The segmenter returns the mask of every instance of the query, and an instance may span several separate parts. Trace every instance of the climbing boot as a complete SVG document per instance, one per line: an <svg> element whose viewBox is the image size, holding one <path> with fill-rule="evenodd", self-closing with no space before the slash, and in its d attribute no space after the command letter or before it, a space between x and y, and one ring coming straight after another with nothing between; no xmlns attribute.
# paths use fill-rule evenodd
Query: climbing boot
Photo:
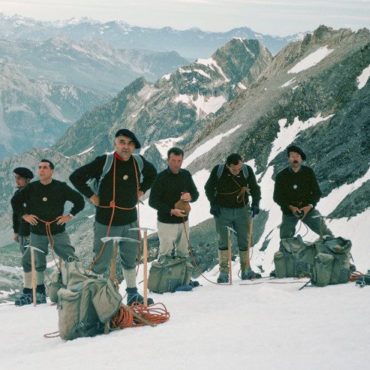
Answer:
<svg viewBox="0 0 370 370"><path fill-rule="evenodd" d="M219 259L219 267L220 273L217 280L217 283L228 283L229 281L229 277L228 258L228 250L220 250L218 251Z"/></svg>
<svg viewBox="0 0 370 370"><path fill-rule="evenodd" d="M255 272L251 269L250 268L241 272L241 279L244 280L249 280L261 278L261 274Z"/></svg>
<svg viewBox="0 0 370 370"><path fill-rule="evenodd" d="M143 304L144 302L144 297L138 293L138 292L137 288L128 288L126 289L127 295L127 305L129 305L129 306L135 303ZM154 302L152 298L148 298L147 301L148 306L154 304Z"/></svg>

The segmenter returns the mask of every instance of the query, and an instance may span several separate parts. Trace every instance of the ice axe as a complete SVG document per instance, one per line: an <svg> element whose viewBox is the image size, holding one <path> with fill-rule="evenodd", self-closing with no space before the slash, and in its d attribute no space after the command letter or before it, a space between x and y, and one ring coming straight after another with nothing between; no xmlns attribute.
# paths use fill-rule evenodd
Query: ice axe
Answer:
<svg viewBox="0 0 370 370"><path fill-rule="evenodd" d="M37 286L36 279L36 275L35 256L35 251L45 254L45 252L38 248L30 245L25 246L25 248L30 248L31 264L31 271L32 289L33 305L35 306L37 305L36 292L36 284Z"/></svg>
<svg viewBox="0 0 370 370"><path fill-rule="evenodd" d="M144 232L143 253L143 270L144 294L144 305L147 306L147 287L148 283L147 276L147 270L148 250L148 231L155 231L154 229L143 227L137 227L135 228L130 228L129 231L142 231Z"/></svg>
<svg viewBox="0 0 370 370"><path fill-rule="evenodd" d="M228 226L226 226L228 234L228 253L229 271L229 277L230 285L232 285L232 246L231 237L231 233L237 234L235 230L232 228Z"/></svg>
<svg viewBox="0 0 370 370"><path fill-rule="evenodd" d="M109 277L113 283L116 283L116 262L118 251L118 242L123 241L131 242L140 244L140 241L137 240L132 238L115 236L107 237L109 236L101 238L101 242L106 243L112 240L113 242L113 253L111 262L110 273Z"/></svg>

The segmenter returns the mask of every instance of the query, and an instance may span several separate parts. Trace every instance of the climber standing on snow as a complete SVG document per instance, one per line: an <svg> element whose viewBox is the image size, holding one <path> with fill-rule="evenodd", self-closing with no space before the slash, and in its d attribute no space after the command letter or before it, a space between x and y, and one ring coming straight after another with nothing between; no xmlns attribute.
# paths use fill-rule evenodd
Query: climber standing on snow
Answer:
<svg viewBox="0 0 370 370"><path fill-rule="evenodd" d="M107 236L127 237L138 240L138 231L128 231L132 228L138 227L136 206L139 200L152 185L156 176L156 171L153 165L138 154L134 153L135 149L139 149L141 146L134 133L127 129L121 129L116 132L114 141L115 153L99 156L89 164L85 165L74 171L70 177L72 184L96 206L96 215L94 229L94 250L95 256L92 269L97 273L104 273L109 267L112 256L112 240L104 244L100 239ZM138 243L124 241L119 243L120 254L124 277L127 287L127 305L136 302L143 303L143 298L138 292L136 282L136 269L138 250ZM149 298L147 304L152 304L153 300Z"/></svg>
<svg viewBox="0 0 370 370"><path fill-rule="evenodd" d="M306 156L302 149L294 145L290 145L287 149L288 160L289 166L278 173L276 177L273 198L276 203L281 207L282 213L282 222L280 228L280 239L290 238L294 236L297 223L300 220L310 228L314 232L320 235L327 236L332 236L332 232L327 227L323 221L319 212L315 208L322 195L314 172L310 167L302 165L302 162L306 160Z"/></svg>
<svg viewBox="0 0 370 370"><path fill-rule="evenodd" d="M248 239L249 235L249 224L250 220L248 195L252 195L252 218L259 213L259 204L261 197L260 187L257 184L255 176L251 167L243 163L241 156L237 153L233 153L228 156L225 164L221 164L214 167L205 185L205 192L211 206L210 212L214 217L219 240L219 260L220 272L217 283L227 283L229 280L228 257L228 234L227 227L231 227L236 231L239 250L241 273L241 278L244 280L258 278L262 276L254 271L250 268Z"/></svg>
<svg viewBox="0 0 370 370"><path fill-rule="evenodd" d="M74 247L71 245L69 237L65 230L65 225L79 212L84 208L84 199L80 194L71 188L65 183L53 179L54 169L54 164L50 161L46 159L42 159L39 163L38 168L38 174L39 180L31 182L23 189L15 194L12 200L13 211L18 215L21 215L24 221L30 224L30 246L35 247L44 252L35 251L36 285L36 303L46 303L46 295L44 281L44 272L46 268L46 256L48 252L48 245L59 256L64 260L77 259L74 253ZM24 286L23 293L20 297L16 299L15 304L20 305L31 304L33 300L32 291L31 253L30 248L26 248L22 257L22 264L24 271ZM72 202L73 206L69 213L64 214L64 206L67 201Z"/></svg>

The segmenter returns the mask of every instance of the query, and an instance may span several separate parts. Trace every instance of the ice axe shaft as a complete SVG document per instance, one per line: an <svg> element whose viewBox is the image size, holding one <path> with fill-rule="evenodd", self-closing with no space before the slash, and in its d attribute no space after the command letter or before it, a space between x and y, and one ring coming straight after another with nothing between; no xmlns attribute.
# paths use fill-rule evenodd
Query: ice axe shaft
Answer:
<svg viewBox="0 0 370 370"><path fill-rule="evenodd" d="M45 253L45 252L38 248L30 245L29 245L24 248L30 248L31 266L31 276L32 290L33 306L36 306L37 304L36 291L37 287L36 276L36 270L35 255L35 251L46 254Z"/></svg>
<svg viewBox="0 0 370 370"><path fill-rule="evenodd" d="M144 288L143 286L144 294L144 305L147 306L148 296L148 277L147 279L148 273L147 269L148 255L148 231L154 231L153 229L144 227L138 227L136 228L131 228L128 230L133 231L142 231L144 232L143 245L143 281Z"/></svg>
<svg viewBox="0 0 370 370"><path fill-rule="evenodd" d="M110 280L118 286L117 282L116 273L116 263L118 252L118 243L121 241L125 241L137 243L141 243L137 240L132 238L124 237L113 236L111 237L104 237L100 239L104 243L111 241L113 242L113 250L109 276Z"/></svg>
<svg viewBox="0 0 370 370"><path fill-rule="evenodd" d="M232 228L228 226L227 225L228 239L228 255L229 273L229 281L231 286L232 284L232 250L231 233L237 234L236 233L236 231Z"/></svg>

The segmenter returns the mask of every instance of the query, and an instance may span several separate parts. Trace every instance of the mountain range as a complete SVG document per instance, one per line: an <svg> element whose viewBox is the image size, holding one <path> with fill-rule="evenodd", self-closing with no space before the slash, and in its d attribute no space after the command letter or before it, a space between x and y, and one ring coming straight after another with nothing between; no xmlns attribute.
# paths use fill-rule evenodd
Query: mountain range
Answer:
<svg viewBox="0 0 370 370"><path fill-rule="evenodd" d="M203 187L213 166L224 161L229 152L239 152L254 169L262 191L261 213L254 221L254 251L252 261L254 267L266 272L271 271L273 254L278 249L281 212L271 199L276 173L287 165L285 149L292 142L302 147L308 156L307 164L315 170L323 195L318 207L334 233L352 240L354 261L363 270L370 259L367 222L370 210L370 170L370 32L366 28L355 32L347 29L334 30L323 25L300 40L290 43L274 56L260 42L253 40L233 39L206 59L201 58L151 83L141 78L134 81L109 102L87 113L66 131L65 135L52 147L46 150L37 149L1 162L0 171L3 180L0 184L1 206L2 244L8 244L10 239L10 210L8 202L12 192L12 168L21 164L34 167L42 154L57 163L57 177L65 180L73 169L106 151L112 150L112 142L116 128L126 127L135 131L143 144L142 153L159 168L163 168L166 150L175 143L184 148L186 153L184 166L192 172L201 195L193 207L190 218L192 245L200 270L209 269L216 263L217 245L213 222L207 210L209 206L204 194ZM89 206L70 226L73 241L84 258L91 258L93 209ZM155 227L155 212L146 205L140 211L142 225ZM316 237L301 225L299 232L309 241ZM153 237L152 246L157 243Z"/></svg>

